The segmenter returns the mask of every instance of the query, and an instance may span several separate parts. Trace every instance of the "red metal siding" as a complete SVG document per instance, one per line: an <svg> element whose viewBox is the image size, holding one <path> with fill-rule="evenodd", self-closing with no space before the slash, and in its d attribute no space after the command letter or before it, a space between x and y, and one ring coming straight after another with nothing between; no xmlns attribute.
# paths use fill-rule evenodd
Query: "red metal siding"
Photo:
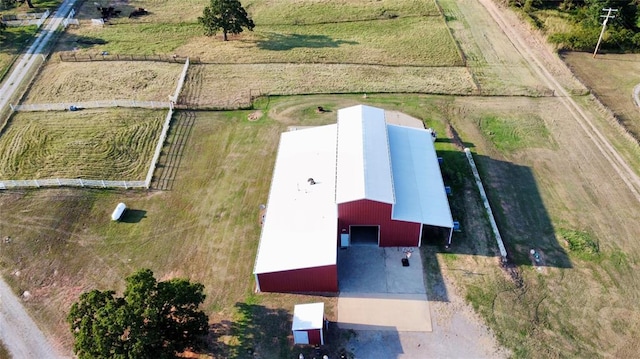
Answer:
<svg viewBox="0 0 640 359"><path fill-rule="evenodd" d="M395 221L391 219L392 205L384 203L366 200L357 201L339 204L338 209L338 233L344 228L349 232L349 226L354 225L380 225L380 240L379 244L381 247L402 246L418 246L421 227L420 223L407 222L403 221Z"/></svg>
<svg viewBox="0 0 640 359"><path fill-rule="evenodd" d="M322 345L321 341L320 330L322 329L310 329L312 330L307 330L309 342L310 345Z"/></svg>
<svg viewBox="0 0 640 359"><path fill-rule="evenodd" d="M337 265L331 265L325 266L277 272L263 273L257 275L260 289L263 292L279 292L283 293L294 292L338 292Z"/></svg>

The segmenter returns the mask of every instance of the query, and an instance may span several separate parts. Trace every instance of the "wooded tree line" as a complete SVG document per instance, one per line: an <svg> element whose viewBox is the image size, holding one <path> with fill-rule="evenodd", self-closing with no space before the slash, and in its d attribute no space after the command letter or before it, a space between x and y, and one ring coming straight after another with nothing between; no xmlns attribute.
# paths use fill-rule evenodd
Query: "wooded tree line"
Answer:
<svg viewBox="0 0 640 359"><path fill-rule="evenodd" d="M592 51L596 44L602 27L603 17L606 13L603 9L613 8L619 11L611 13L616 17L609 20L601 47L606 50L618 52L640 52L639 0L508 0L510 5L520 8L530 16L541 27L545 27L537 21L536 10L555 10L566 16L570 24L573 25L571 30L567 32L549 33L549 40L563 48L571 50Z"/></svg>

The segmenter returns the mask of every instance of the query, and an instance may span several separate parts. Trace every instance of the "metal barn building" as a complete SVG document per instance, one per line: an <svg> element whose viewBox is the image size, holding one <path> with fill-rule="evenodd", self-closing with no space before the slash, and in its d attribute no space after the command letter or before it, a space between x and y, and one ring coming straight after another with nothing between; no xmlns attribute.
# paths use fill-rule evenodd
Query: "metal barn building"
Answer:
<svg viewBox="0 0 640 359"><path fill-rule="evenodd" d="M420 246L425 228L434 228L447 234L450 242L453 224L431 132L427 130L390 124L385 121L385 113L383 109L360 105L339 110L337 124L286 132L282 134L276 160L263 228L254 269L258 290L269 292L338 292L337 263L338 238L341 233L350 239L340 245L371 244L382 246Z"/></svg>

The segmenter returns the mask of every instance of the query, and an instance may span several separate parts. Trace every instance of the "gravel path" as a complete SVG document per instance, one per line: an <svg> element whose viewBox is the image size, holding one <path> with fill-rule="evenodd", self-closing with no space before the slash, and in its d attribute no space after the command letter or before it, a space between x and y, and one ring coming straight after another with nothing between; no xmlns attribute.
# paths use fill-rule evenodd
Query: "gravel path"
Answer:
<svg viewBox="0 0 640 359"><path fill-rule="evenodd" d="M640 178L620 154L594 124L591 118L561 84L563 77L554 70L558 68L568 71L562 61L545 46L526 26L513 12L498 5L492 0L478 0L486 9L493 19L507 36L529 66L548 87L552 89L561 102L583 130L594 146L609 162L613 170L626 185L636 200L640 201Z"/></svg>
<svg viewBox="0 0 640 359"><path fill-rule="evenodd" d="M3 343L13 358L18 359L25 358L52 359L60 357L34 322L28 315L20 302L20 300L2 278L0 278L0 339Z"/></svg>

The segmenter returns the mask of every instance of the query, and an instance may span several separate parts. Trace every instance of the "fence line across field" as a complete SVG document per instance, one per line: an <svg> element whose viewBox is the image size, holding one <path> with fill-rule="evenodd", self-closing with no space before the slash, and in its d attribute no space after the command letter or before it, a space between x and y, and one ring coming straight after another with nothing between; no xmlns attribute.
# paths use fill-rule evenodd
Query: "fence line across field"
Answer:
<svg viewBox="0 0 640 359"><path fill-rule="evenodd" d="M162 129L145 181L126 181L78 179L50 179L28 180L0 180L0 190L24 188L57 187L67 186L74 187L113 188L149 188L163 147L166 139L170 124L174 111L172 102L163 103L164 108L169 108ZM189 59L187 59L179 78L173 98L174 100L178 98L182 89L187 73L189 65ZM68 109L71 104L40 104L43 110ZM10 107L15 111L25 111L26 106L37 106L35 105L25 105L13 106ZM85 104L100 103L101 101L95 101L93 102L72 104L75 106L85 108ZM113 107L115 101L103 101L101 102L109 105L101 107ZM136 101L122 101L129 104ZM56 105L56 107L50 105Z"/></svg>
<svg viewBox="0 0 640 359"><path fill-rule="evenodd" d="M36 13L20 14L13 16L3 16L2 22L11 27L15 27L36 25L39 29L50 14L50 10L46 10L46 12L42 13Z"/></svg>
<svg viewBox="0 0 640 359"><path fill-rule="evenodd" d="M185 63L188 61L191 63L200 63L199 58L191 58L174 55L140 55L118 54L110 54L106 53L94 54L77 54L72 52L70 53L60 53L59 56L60 60L66 62L80 62L103 61L155 61L175 63Z"/></svg>
<svg viewBox="0 0 640 359"><path fill-rule="evenodd" d="M181 91L184 84L190 62L188 57L184 66L179 78L174 95L173 95L169 110L165 119L160 137L155 150L154 155L145 180L146 188L150 187L157 164L160 157L161 152L164 145L174 111L173 104L179 97Z"/></svg>
<svg viewBox="0 0 640 359"><path fill-rule="evenodd" d="M68 103L54 103L34 104L10 105L13 111L56 111L69 110L72 106L78 109L93 108L125 107L136 108L158 108L163 109L170 108L171 106L170 102L152 101L122 100L99 100L97 101L78 102Z"/></svg>
<svg viewBox="0 0 640 359"><path fill-rule="evenodd" d="M57 179L18 180L0 180L0 190L27 188L56 187L64 187L62 186L75 187L104 188L122 188L126 189L135 188L147 188L145 181L106 180L94 180L77 178L75 179Z"/></svg>

